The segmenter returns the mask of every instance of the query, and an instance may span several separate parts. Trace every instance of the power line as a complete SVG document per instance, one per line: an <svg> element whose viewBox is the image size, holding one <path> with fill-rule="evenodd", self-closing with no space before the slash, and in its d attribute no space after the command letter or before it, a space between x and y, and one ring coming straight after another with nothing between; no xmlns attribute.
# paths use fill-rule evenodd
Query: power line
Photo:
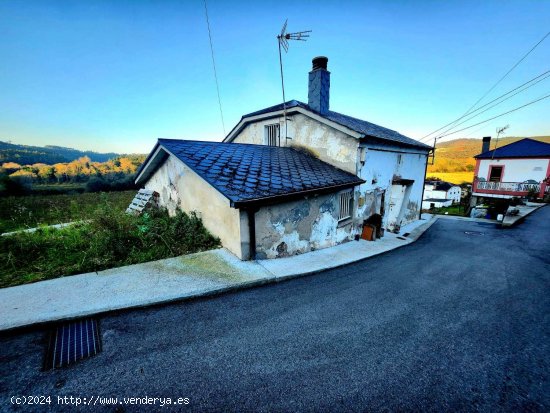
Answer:
<svg viewBox="0 0 550 413"><path fill-rule="evenodd" d="M449 124L430 133L421 138L422 139L432 135L438 131L444 128L449 125L452 125L461 119L469 114L477 105L480 102L499 84L531 53L550 35L550 31L544 35L542 39L537 42L522 58L517 62L486 92L459 118Z"/></svg>
<svg viewBox="0 0 550 413"><path fill-rule="evenodd" d="M208 13L206 0L204 0L205 13L208 30L209 39L213 66L215 80L218 100L221 119L224 137L225 137L226 133L223 114L219 88L219 86L216 68L214 54L212 38L211 33Z"/></svg>
<svg viewBox="0 0 550 413"><path fill-rule="evenodd" d="M452 135L471 128L490 121L508 114L514 112L527 106L531 105L547 98L550 97L550 94L549 94L521 106L508 111L490 118L480 122L474 124L453 132L440 136L439 138L441 138Z"/></svg>
<svg viewBox="0 0 550 413"><path fill-rule="evenodd" d="M444 135L451 130L462 124L499 105L509 99L550 77L550 70L549 70L513 89L474 110L469 114L471 115L479 111L494 102L500 100L500 101L491 106L484 110L462 121L463 122L455 123L459 120L464 118L464 116L454 121L454 125L445 130L445 131L440 134ZM443 127L438 130L440 130L452 124L448 124ZM515 91L517 91L516 93L510 94ZM528 83L532 83L525 87ZM421 143L424 139L420 139ZM503 98L508 95L510 96ZM533 81L538 80L535 82ZM520 88L524 87L523 89Z"/></svg>

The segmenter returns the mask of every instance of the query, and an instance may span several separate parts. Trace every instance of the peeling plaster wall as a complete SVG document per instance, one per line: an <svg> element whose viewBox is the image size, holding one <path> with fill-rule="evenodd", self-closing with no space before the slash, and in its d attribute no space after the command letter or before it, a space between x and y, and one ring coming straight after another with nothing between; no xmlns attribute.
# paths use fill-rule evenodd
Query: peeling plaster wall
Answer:
<svg viewBox="0 0 550 413"><path fill-rule="evenodd" d="M354 239L355 235L361 230L351 222L344 225L338 226L338 194L336 193L286 203L263 207L256 213L256 250L258 259L285 257L332 246Z"/></svg>
<svg viewBox="0 0 550 413"><path fill-rule="evenodd" d="M298 146L306 147L318 158L337 167L354 174L357 172L356 167L357 158L358 140L342 132L321 123L309 117L299 113L294 113L288 117L288 136L293 139L285 143L284 134L284 124L283 117L255 122L248 125L236 136L233 142L237 143L266 144L265 133L264 127L271 124L280 123L281 139L281 145Z"/></svg>
<svg viewBox="0 0 550 413"><path fill-rule="evenodd" d="M380 213L382 193L384 193L384 208L383 228L392 227L396 224L402 226L418 219L419 212L421 207L425 168L427 158L426 154L375 150L381 148L366 148L365 164L361 167L359 176L367 182L360 186L358 195L363 199L359 201L359 206L357 210L357 218L361 220L367 218L374 213ZM394 177L414 180L407 199L399 223L388 222L388 214L390 207L392 184Z"/></svg>
<svg viewBox="0 0 550 413"><path fill-rule="evenodd" d="M202 218L204 226L213 234L220 238L223 245L241 259L248 259L248 220L246 214L242 214L239 210L230 207L230 201L188 167L173 156L170 156L151 177L145 184L145 188L154 190L160 194L159 201L160 205L167 208L170 214L174 215L178 206L186 213L194 211Z"/></svg>

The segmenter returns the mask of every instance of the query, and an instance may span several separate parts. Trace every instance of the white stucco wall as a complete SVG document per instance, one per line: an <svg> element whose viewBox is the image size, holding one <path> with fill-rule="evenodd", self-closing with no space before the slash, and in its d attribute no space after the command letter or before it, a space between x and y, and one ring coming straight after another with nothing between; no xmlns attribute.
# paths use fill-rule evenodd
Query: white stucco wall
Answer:
<svg viewBox="0 0 550 413"><path fill-rule="evenodd" d="M426 185L424 193L424 199L432 198L439 199L449 199L456 203L459 203L461 199L461 188L458 186L452 186L448 191L438 190L433 190L433 185Z"/></svg>
<svg viewBox="0 0 550 413"><path fill-rule="evenodd" d="M381 147L366 147L365 164L361 167L359 176L367 182L359 187L359 196L364 198L365 204L357 210L357 215L366 218L373 213L379 213L381 194L384 193L384 209L383 226L391 230L395 223L388 220L392 195L392 182L394 178L410 179L414 180L404 207L401 222L396 222L399 227L418 219L422 201L422 195L424 183L425 167L427 159L427 154L403 152L396 148L395 151L388 151Z"/></svg>
<svg viewBox="0 0 550 413"><path fill-rule="evenodd" d="M501 182L523 182L531 179L540 182L546 178L550 159L543 159L533 158L531 159L484 159L480 160L477 176L486 180L489 180L489 171L491 165L498 166L504 166L502 178Z"/></svg>
<svg viewBox="0 0 550 413"><path fill-rule="evenodd" d="M318 158L339 168L354 174L357 172L356 167L357 158L358 140L342 132L300 113L296 113L289 116L288 125L288 136L292 138L291 140L284 139L284 123L282 117L258 121L247 125L234 139L234 143L268 144L265 137L265 126L276 123L280 123L281 139L281 146L295 146L307 148Z"/></svg>
<svg viewBox="0 0 550 413"><path fill-rule="evenodd" d="M223 245L241 259L246 259L248 254L248 223L246 215L235 209L230 207L230 201L177 158L171 155L149 179L145 184L145 188L154 190L160 194L159 201L160 205L167 208L170 214L174 215L178 207L186 213L194 211L201 217L204 225L211 233L220 238Z"/></svg>
<svg viewBox="0 0 550 413"><path fill-rule="evenodd" d="M268 258L276 258L299 254L336 245L354 239L355 235L360 233L360 228L350 219L339 222L339 192L321 195L284 203L262 207L256 214L256 245L257 257L261 259Z"/></svg>
<svg viewBox="0 0 550 413"><path fill-rule="evenodd" d="M440 201L436 201L424 200L422 203L422 208L426 210L428 210L432 207L432 203L434 208L438 208L447 207L452 205L452 201L451 200L439 202Z"/></svg>

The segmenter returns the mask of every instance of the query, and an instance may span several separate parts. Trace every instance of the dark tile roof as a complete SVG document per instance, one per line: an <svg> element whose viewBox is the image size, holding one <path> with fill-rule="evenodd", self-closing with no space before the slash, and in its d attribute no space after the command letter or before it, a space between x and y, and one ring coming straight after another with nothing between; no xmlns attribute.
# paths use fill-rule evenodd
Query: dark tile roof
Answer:
<svg viewBox="0 0 550 413"><path fill-rule="evenodd" d="M285 103L287 109L298 107L311 111L324 118L346 127L358 133L365 135L365 137L371 137L399 144L426 149L432 149L427 145L405 136L393 130L362 120L336 112L332 111L322 114L314 110L305 103L296 100L292 100ZM261 110L244 115L240 120L254 116L282 110L284 105L282 103Z"/></svg>
<svg viewBox="0 0 550 413"><path fill-rule="evenodd" d="M428 184L434 185L434 190L447 191L452 187L455 186L459 186L448 182L442 181L426 181L427 185Z"/></svg>
<svg viewBox="0 0 550 413"><path fill-rule="evenodd" d="M543 142L527 138L521 140L498 148L494 150L487 151L475 156L475 158L482 159L493 158L493 152L494 154L494 158L508 158L539 157L550 157L550 144Z"/></svg>
<svg viewBox="0 0 550 413"><path fill-rule="evenodd" d="M248 202L280 201L289 196L308 191L314 192L323 190L334 191L364 183L362 179L311 156L288 147L279 147L260 145L198 141L159 139L158 143L188 166L225 196L231 200L234 206L241 206Z"/></svg>

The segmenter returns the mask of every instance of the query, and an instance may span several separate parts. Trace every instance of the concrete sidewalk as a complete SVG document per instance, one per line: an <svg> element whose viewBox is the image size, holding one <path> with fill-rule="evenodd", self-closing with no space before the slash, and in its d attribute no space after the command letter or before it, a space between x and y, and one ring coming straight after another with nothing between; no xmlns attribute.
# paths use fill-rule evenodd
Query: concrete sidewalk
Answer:
<svg viewBox="0 0 550 413"><path fill-rule="evenodd" d="M256 261L241 261L225 249L221 249L107 270L96 273L89 273L65 277L14 287L0 289L0 331L38 324L71 319L114 311L212 295L300 276L330 269L358 261L410 244L420 237L437 219L424 213L422 219L402 228L399 234L386 233L382 239L372 242L362 240L350 242L329 248L286 258ZM410 233L405 237L401 234Z"/></svg>
<svg viewBox="0 0 550 413"><path fill-rule="evenodd" d="M502 222L502 227L510 227L515 225L522 221L526 217L532 213L540 208L545 206L547 204L541 204L537 203L527 202L527 204L525 205L510 206L507 211ZM517 215L510 215L510 211L517 208L518 212Z"/></svg>

